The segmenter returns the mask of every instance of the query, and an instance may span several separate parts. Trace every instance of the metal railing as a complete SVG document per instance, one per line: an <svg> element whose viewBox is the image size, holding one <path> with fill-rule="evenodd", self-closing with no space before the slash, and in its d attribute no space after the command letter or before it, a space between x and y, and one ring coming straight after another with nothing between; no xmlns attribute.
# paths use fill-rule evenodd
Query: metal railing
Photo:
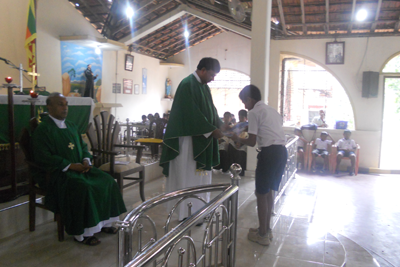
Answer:
<svg viewBox="0 0 400 267"><path fill-rule="evenodd" d="M297 141L299 137L295 135L287 135L287 140L286 147L288 155L287 162L285 169L279 188L279 190L275 192L274 205L275 209L275 205L280 199L284 193L291 180L294 178L297 171Z"/></svg>
<svg viewBox="0 0 400 267"><path fill-rule="evenodd" d="M238 204L238 195L241 167L237 164L233 164L230 169L231 173L231 184L220 184L192 187L157 196L143 203L128 214L123 221L118 222L119 229L118 262L118 267L160 266L165 267L169 265L180 267L184 265L192 267L199 266L235 266L236 237ZM177 207L189 199L198 199L206 204L193 215L191 210L192 206L191 202L188 203L188 218L169 231L171 219ZM163 228L165 233L161 238L157 240L157 225L147 212L158 207L163 204L174 200L178 200L168 215ZM204 221L206 222L200 248L197 248L191 232L195 225ZM208 203L195 194L223 191ZM145 232L144 221L148 223L151 235L146 244L143 237ZM178 252L177 264L171 264L173 250Z"/></svg>

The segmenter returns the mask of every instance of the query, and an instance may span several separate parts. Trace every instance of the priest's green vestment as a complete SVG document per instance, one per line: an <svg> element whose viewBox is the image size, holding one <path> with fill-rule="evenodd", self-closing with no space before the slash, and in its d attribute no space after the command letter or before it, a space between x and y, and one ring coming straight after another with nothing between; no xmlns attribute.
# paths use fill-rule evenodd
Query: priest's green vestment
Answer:
<svg viewBox="0 0 400 267"><path fill-rule="evenodd" d="M210 136L206 138L204 135L212 132L220 127L222 123L215 108L213 103L210 89L207 84L200 83L193 73L181 81L177 89L174 100L164 138L162 154L160 161L160 166L162 166L164 175L169 176L169 167L170 161L176 158L179 154L179 137L191 136L193 144L193 157L196 162L197 170L211 170L213 166L219 165L219 161L218 140Z"/></svg>
<svg viewBox="0 0 400 267"><path fill-rule="evenodd" d="M87 173L79 173L71 170L63 171L70 163L82 163L84 158L92 158L75 125L71 122L65 121L67 128L59 128L49 116L45 116L33 134L32 139L35 162L46 170L51 172L51 180L47 185L45 182L45 175L39 172L34 175L35 181L48 192L45 201L46 206L54 212L60 212L67 233L71 235L79 235L83 234L85 228L90 228L99 224L99 222L107 220L111 217L116 217L127 211L117 184L111 176L94 167Z"/></svg>

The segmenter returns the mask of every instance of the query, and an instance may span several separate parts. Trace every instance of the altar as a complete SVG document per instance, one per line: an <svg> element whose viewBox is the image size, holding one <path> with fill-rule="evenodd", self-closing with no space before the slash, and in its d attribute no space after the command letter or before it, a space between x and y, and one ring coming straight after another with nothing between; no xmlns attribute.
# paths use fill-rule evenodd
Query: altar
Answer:
<svg viewBox="0 0 400 267"><path fill-rule="evenodd" d="M93 118L93 110L95 105L91 97L67 97L69 111L68 113L67 120L71 121L77 125L80 133L85 134L88 124ZM31 98L29 95L13 95L14 105L15 140L19 141L19 136L23 128L27 127L31 116L30 113L30 104L27 100ZM9 143L8 122L8 116L5 115L8 113L7 106L8 104L7 99L7 95L0 95L0 117L0 145ZM47 96L38 96L38 100L35 104L36 107L35 116L44 111L47 111L46 104Z"/></svg>

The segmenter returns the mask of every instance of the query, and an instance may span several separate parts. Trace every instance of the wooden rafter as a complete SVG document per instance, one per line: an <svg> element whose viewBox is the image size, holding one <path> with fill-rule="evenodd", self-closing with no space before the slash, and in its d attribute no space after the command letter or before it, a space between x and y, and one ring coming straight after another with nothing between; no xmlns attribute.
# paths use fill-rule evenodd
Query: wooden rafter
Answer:
<svg viewBox="0 0 400 267"><path fill-rule="evenodd" d="M214 29L213 31L205 33L201 35L195 36L191 41L190 39L188 48L189 47L193 46L195 44L204 40L221 32L219 29ZM178 53L187 48L185 44L181 44L183 45L178 46L176 50L171 55Z"/></svg>
<svg viewBox="0 0 400 267"><path fill-rule="evenodd" d="M329 32L329 0L325 0L326 17L325 33L328 34Z"/></svg>
<svg viewBox="0 0 400 267"><path fill-rule="evenodd" d="M351 17L350 21L348 25L348 34L351 34L353 25L354 18L356 5L356 0L353 0L352 7Z"/></svg>
<svg viewBox="0 0 400 267"><path fill-rule="evenodd" d="M84 5L89 11L91 13L98 19L96 20L102 21L104 23L105 18L104 20L104 18L100 18L92 9L86 2L86 0L81 0L81 1Z"/></svg>
<svg viewBox="0 0 400 267"><path fill-rule="evenodd" d="M377 25L377 23L379 19L380 11L382 3L382 0L379 0L378 2L377 9L375 17L375 21L376 22L372 23L371 27L371 31L372 33L376 31L375 30Z"/></svg>
<svg viewBox="0 0 400 267"><path fill-rule="evenodd" d="M198 38L198 36L200 36L204 35L204 33L199 35L200 32L203 32L212 27L214 25L211 25L207 26L198 31L196 31L198 32L190 37L192 38L189 38L189 42L190 44L190 39L194 40L192 39ZM162 48L161 51L163 51L172 47L180 43L185 43L185 42L184 38L173 43L168 45L168 46ZM217 27L215 30L214 28L211 32L216 30L217 29L219 30ZM208 31L207 33L209 33Z"/></svg>
<svg viewBox="0 0 400 267"><path fill-rule="evenodd" d="M282 3L282 0L277 0L278 6L280 17L280 23L281 23L284 34L285 35L287 35L286 25L284 15Z"/></svg>
<svg viewBox="0 0 400 267"><path fill-rule="evenodd" d="M323 22L309 22L305 25L310 26L323 26L327 24L331 25L329 26L338 25L348 25L349 23L350 22L342 21L334 22L330 21L329 23ZM375 21L355 21L351 24L356 24L354 25L361 24L371 24ZM301 23L288 23L285 25L294 27L303 26L303 24ZM380 20L380 22L389 23L394 23L399 21L397 20Z"/></svg>
<svg viewBox="0 0 400 267"><path fill-rule="evenodd" d="M306 35L307 33L307 27L305 19L305 15L304 0L300 0L301 7L302 19L303 34Z"/></svg>
<svg viewBox="0 0 400 267"><path fill-rule="evenodd" d="M152 7L145 11L138 14L140 15L136 16L135 15L134 21L137 21L143 18L157 10L161 8L172 1L173 0L165 0L158 3ZM130 26L128 22L126 25L122 25L112 30L112 34L114 37L114 35Z"/></svg>

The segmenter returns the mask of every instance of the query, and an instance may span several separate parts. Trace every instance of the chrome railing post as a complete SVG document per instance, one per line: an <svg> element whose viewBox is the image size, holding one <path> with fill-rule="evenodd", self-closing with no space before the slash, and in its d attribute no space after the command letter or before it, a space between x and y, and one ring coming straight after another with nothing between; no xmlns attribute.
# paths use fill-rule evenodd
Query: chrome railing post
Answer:
<svg viewBox="0 0 400 267"><path fill-rule="evenodd" d="M239 194L238 190L236 193L232 195L231 200L231 217L230 217L233 223L233 224L230 231L230 237L231 245L229 249L229 255L230 259L229 266L234 267L235 267L236 248L237 244L237 229L238 207L238 192ZM231 176L231 184L234 186L239 186L240 180L241 179L239 175L241 173L242 169L240 165L238 164L232 164L230 168Z"/></svg>

